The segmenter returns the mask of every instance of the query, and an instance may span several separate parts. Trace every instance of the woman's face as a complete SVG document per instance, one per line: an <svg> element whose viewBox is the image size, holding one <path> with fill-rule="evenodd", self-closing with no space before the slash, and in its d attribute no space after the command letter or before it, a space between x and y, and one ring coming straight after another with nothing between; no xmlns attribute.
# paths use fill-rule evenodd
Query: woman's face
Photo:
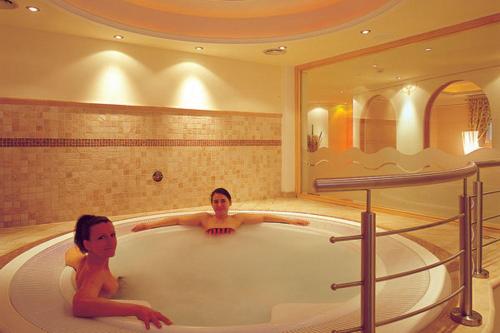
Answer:
<svg viewBox="0 0 500 333"><path fill-rule="evenodd" d="M212 198L212 207L216 215L227 214L228 211L231 204L231 203L228 198L224 195L219 193L214 193L214 194Z"/></svg>
<svg viewBox="0 0 500 333"><path fill-rule="evenodd" d="M95 255L106 258L113 257L115 254L117 243L115 231L113 224L110 222L107 222L94 225L90 228L89 240L84 240L84 245L88 252Z"/></svg>

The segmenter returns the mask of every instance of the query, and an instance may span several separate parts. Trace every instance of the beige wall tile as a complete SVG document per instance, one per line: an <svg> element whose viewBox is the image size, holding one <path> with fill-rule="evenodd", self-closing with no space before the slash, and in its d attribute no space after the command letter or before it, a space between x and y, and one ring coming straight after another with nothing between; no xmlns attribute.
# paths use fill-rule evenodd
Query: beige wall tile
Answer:
<svg viewBox="0 0 500 333"><path fill-rule="evenodd" d="M0 227L36 224L72 220L85 213L109 215L118 215L196 206L208 204L209 193L216 187L225 187L232 192L235 201L261 199L279 196L281 189L281 149L280 144L281 118L262 114L243 114L229 113L209 115L192 112L185 114L170 114L168 109L142 112L128 108L122 110L79 106L37 105L0 104L1 126L1 138L70 139L174 139L199 140L277 140L272 146L262 145L259 141L253 146L236 145L208 146L134 146L64 147L60 146L38 147L0 147L0 175L2 179ZM161 170L165 178L158 183L151 180L154 170Z"/></svg>

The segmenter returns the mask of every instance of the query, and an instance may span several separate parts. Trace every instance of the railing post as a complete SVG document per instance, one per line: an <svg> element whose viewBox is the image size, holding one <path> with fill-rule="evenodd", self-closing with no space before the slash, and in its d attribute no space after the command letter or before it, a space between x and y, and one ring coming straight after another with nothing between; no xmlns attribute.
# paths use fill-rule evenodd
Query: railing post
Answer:
<svg viewBox="0 0 500 333"><path fill-rule="evenodd" d="M480 326L482 322L482 316L477 312L472 310L472 253L471 232L470 213L469 198L467 194L467 180L465 177L463 185L463 194L460 196L459 201L460 212L462 215L460 219L460 248L463 252L460 258L460 278L463 289L460 295L460 306L453 309L450 315L454 321L467 326Z"/></svg>
<svg viewBox="0 0 500 333"><path fill-rule="evenodd" d="M476 181L474 183L475 207L474 212L475 210L474 218L475 216L475 245L476 249L474 259L474 269L473 276L477 278L489 278L489 272L482 267L483 255L483 184L480 178L480 172L478 168Z"/></svg>
<svg viewBox="0 0 500 333"><path fill-rule="evenodd" d="M375 299L376 277L375 270L376 248L375 244L376 240L376 217L375 213L371 212L371 190L367 190L367 198L366 211L361 213L361 232L363 237L361 241L362 252L361 255L361 271L363 284L361 288L361 325L363 328L363 333L375 333Z"/></svg>

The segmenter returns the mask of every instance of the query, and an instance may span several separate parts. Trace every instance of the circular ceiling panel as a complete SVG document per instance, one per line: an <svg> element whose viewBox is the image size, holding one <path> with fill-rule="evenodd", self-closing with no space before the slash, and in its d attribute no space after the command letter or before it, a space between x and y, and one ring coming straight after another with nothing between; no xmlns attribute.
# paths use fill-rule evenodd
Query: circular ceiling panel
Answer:
<svg viewBox="0 0 500 333"><path fill-rule="evenodd" d="M303 38L336 30L356 23L385 11L401 0L229 0L64 0L51 0L56 4L76 14L98 22L134 32L171 39L197 41L239 43L263 42Z"/></svg>
<svg viewBox="0 0 500 333"><path fill-rule="evenodd" d="M139 6L159 11L191 16L226 18L238 18L261 17L280 16L301 13L307 11L315 10L330 6L335 3L339 2L339 0L201 0L124 0L127 2Z"/></svg>

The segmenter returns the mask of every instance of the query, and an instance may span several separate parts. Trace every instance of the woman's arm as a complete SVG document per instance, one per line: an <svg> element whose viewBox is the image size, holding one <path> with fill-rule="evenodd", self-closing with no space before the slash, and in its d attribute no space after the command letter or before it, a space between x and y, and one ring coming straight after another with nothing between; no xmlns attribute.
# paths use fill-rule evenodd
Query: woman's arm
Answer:
<svg viewBox="0 0 500 333"><path fill-rule="evenodd" d="M182 225L197 226L202 224L204 220L208 218L209 214L207 213L198 213L196 214L192 214L184 216L176 216L170 217L157 221L149 223L139 223L133 227L132 231L136 232L160 227L175 225Z"/></svg>
<svg viewBox="0 0 500 333"><path fill-rule="evenodd" d="M161 313L147 307L135 304L123 303L106 299L98 296L103 284L103 280L102 273L98 273L88 276L77 291L73 298L73 315L77 317L90 317L113 316L135 316L144 322L146 328L150 329L150 322L160 329L162 320L167 326L173 323Z"/></svg>
<svg viewBox="0 0 500 333"><path fill-rule="evenodd" d="M237 218L241 221L242 224L253 224L265 222L280 223L284 223L304 226L309 224L309 222L305 220L300 219L283 217L269 214L256 214L238 213L240 214L235 214Z"/></svg>

